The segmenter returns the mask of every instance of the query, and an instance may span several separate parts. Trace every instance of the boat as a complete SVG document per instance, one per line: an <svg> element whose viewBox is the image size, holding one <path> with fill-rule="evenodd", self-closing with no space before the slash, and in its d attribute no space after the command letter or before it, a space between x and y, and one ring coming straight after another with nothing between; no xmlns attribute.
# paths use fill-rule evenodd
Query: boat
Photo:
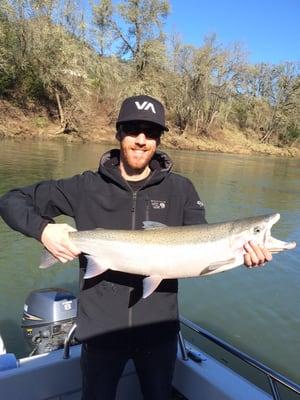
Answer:
<svg viewBox="0 0 300 400"><path fill-rule="evenodd" d="M25 337L30 338L32 343L38 344L30 356L17 360L13 354L0 354L0 400L79 400L81 396L81 386L80 357L81 345L74 342L74 334L76 330L76 323L74 317L76 310L76 297L61 289L44 289L32 292L33 305L25 304L23 325ZM186 318L180 317L182 329L178 337L178 352L173 383L174 391L174 399L202 400L282 400L299 398L300 386L209 332ZM189 331L196 335L203 337L231 355L264 374L269 385L269 390L260 387L209 354L205 353L196 345L184 337L183 331ZM129 361L125 368L118 387L116 400L142 400L138 380L133 363ZM37 320L31 319L30 313L34 306L42 303L40 295L44 296L48 302L52 302L52 310L42 311L49 316L44 325L40 323L42 318L34 316ZM49 331L61 334L60 328L71 325L63 340L63 345L56 348L58 341L52 341L46 340L50 351L45 351L47 347L41 338L50 339ZM69 318L60 320L55 305L55 300L64 304L64 311L69 314ZM40 340L37 339L36 331L39 331ZM52 311L54 317L48 321ZM284 387L285 397L281 395ZM53 345L53 349L49 347L49 343ZM39 329L35 331L38 323Z"/></svg>

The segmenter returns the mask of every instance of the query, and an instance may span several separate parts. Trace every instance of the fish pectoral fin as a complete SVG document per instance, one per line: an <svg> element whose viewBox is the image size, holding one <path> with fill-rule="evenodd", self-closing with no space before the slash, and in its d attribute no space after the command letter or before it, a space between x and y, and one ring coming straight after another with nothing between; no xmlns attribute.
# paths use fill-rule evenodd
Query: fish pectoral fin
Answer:
<svg viewBox="0 0 300 400"><path fill-rule="evenodd" d="M84 255L87 259L87 263L85 275L84 274L84 279L89 279L101 274L105 272L108 268L101 265L101 260L92 256L88 255Z"/></svg>
<svg viewBox="0 0 300 400"><path fill-rule="evenodd" d="M212 271L217 269L223 266L233 263L235 260L234 256L233 258L231 258L227 260L221 261L211 264L208 266L209 270L211 270Z"/></svg>
<svg viewBox="0 0 300 400"><path fill-rule="evenodd" d="M220 261L210 264L201 271L200 275L204 275L215 272L222 267L233 264L236 260L234 257L227 260Z"/></svg>
<svg viewBox="0 0 300 400"><path fill-rule="evenodd" d="M145 298L152 294L159 285L160 283L163 279L161 276L157 275L152 275L143 279L143 296L141 297Z"/></svg>
<svg viewBox="0 0 300 400"><path fill-rule="evenodd" d="M45 247L44 250L42 252L41 259L39 267L41 269L45 269L50 267L58 262L58 259L51 254Z"/></svg>

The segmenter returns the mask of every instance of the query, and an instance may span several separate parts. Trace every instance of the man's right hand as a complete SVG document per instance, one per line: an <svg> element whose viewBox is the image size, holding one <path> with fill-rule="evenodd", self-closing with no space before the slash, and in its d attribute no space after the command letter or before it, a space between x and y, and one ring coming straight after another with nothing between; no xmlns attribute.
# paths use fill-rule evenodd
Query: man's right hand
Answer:
<svg viewBox="0 0 300 400"><path fill-rule="evenodd" d="M65 263L74 259L81 253L71 241L70 241L68 233L76 231L77 230L67 224L53 224L49 223L44 229L42 233L41 240L42 244L51 252L53 256L59 260L60 262Z"/></svg>

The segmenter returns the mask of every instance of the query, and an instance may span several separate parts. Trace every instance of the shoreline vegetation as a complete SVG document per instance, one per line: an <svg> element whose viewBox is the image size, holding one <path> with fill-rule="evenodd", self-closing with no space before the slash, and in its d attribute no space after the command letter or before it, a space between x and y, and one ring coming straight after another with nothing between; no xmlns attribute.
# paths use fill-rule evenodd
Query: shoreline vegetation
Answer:
<svg viewBox="0 0 300 400"><path fill-rule="evenodd" d="M33 111L23 110L13 105L7 101L0 100L0 139L23 140L30 140L34 141L41 140L51 141L54 140L70 142L85 142L117 144L115 137L115 124L111 121L111 117L108 110L104 111L100 106L98 111L85 116L75 132L62 132L59 121L49 119L46 110ZM193 132L180 132L174 127L170 126L170 131L164 134L161 141L162 146L167 149L191 150L224 153L255 155L268 155L282 157L287 157L300 158L300 148L294 147L280 147L269 144L260 143L256 136L252 137L250 133L243 133L237 130L232 126L225 129L214 132L207 136L204 135L198 136Z"/></svg>
<svg viewBox="0 0 300 400"><path fill-rule="evenodd" d="M166 34L164 26L171 9L171 1L165 0L118 1L104 0L91 0L88 6L82 8L78 3L65 0L5 0L1 3L0 16L0 138L105 142L114 143L116 113L123 99L128 96L142 93L158 98L165 104L167 111L167 121L170 131L163 136L162 145L167 148L245 154L262 154L286 157L300 157L300 62L284 62L278 65L262 63L249 64L243 45L234 43L225 48L214 34L204 38L200 47L184 44L178 34Z"/></svg>

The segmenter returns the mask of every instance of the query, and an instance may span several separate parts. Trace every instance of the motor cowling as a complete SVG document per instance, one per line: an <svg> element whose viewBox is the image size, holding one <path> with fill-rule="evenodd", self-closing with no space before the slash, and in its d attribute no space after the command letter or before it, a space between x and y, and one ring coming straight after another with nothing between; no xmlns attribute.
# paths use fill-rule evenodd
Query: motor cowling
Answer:
<svg viewBox="0 0 300 400"><path fill-rule="evenodd" d="M75 321L77 313L77 299L75 295L68 290L57 288L46 288L32 291L25 300L22 322L22 327L25 340L31 351L30 355L40 354L62 348L65 338L70 330Z"/></svg>

